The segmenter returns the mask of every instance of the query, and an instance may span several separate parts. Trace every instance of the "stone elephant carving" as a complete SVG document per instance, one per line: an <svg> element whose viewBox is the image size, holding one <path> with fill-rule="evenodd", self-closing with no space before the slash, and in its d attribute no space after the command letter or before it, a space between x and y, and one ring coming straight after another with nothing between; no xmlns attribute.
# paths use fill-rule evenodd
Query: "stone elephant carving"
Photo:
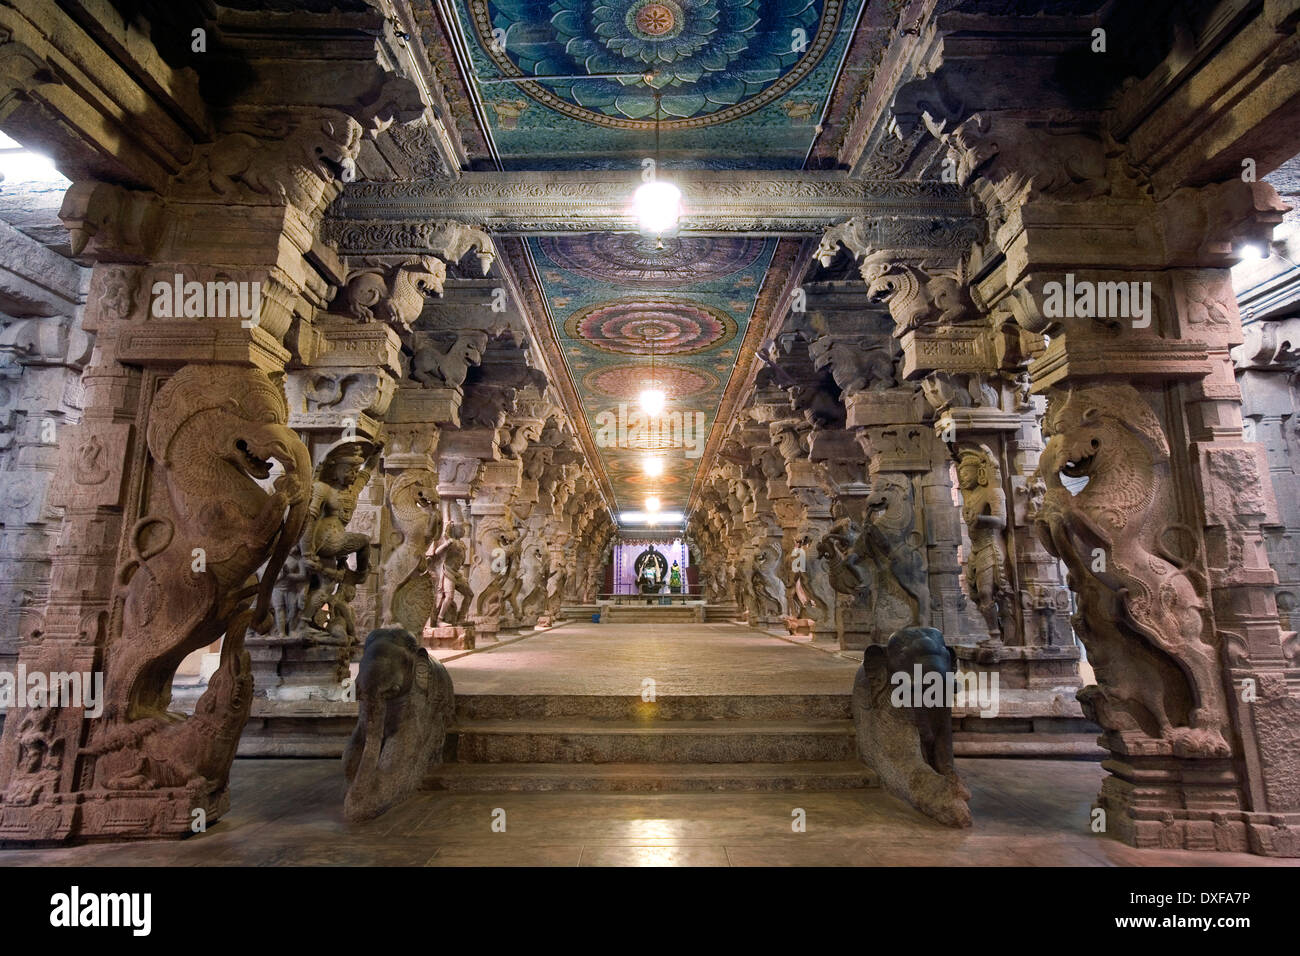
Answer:
<svg viewBox="0 0 1300 956"><path fill-rule="evenodd" d="M896 702L901 675L907 675L901 689L908 689L919 665L923 681L927 675L938 675L946 691L955 660L938 629L913 626L896 630L885 646L869 645L854 684L852 703L860 759L878 773L886 790L942 824L955 827L970 827L969 792L960 782L953 764L951 706L946 694L940 706L911 706L912 694L901 694L902 706Z"/></svg>
<svg viewBox="0 0 1300 956"><path fill-rule="evenodd" d="M452 679L444 666L429 655L406 629L381 627L368 634L356 682L360 718L344 751L344 769L348 784L344 805L344 817L352 822L376 818L416 791L429 768L441 762L447 728L455 709Z"/></svg>

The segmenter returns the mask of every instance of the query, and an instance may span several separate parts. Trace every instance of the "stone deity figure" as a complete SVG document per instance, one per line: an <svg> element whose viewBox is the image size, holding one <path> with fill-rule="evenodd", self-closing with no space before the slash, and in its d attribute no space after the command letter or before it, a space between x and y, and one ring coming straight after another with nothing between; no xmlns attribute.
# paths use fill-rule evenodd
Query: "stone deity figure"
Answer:
<svg viewBox="0 0 1300 956"><path fill-rule="evenodd" d="M1014 642L1015 623L1014 610L1011 606L1012 591L1006 569L1007 556L1005 534L1007 523L1006 496L1002 486L1000 469L990 449L983 444L963 449L960 453L957 466L958 481L963 501L963 517L967 525L972 551L966 570L967 587L989 629L989 643Z"/></svg>
<svg viewBox="0 0 1300 956"><path fill-rule="evenodd" d="M465 569L467 558L467 549L463 539L463 532L458 524L449 522L444 538L433 546L428 554L429 564L429 574L434 586L435 600L434 622L440 626L460 624L473 596Z"/></svg>
<svg viewBox="0 0 1300 956"><path fill-rule="evenodd" d="M303 540L302 556L308 570L309 584L301 619L319 630L332 631L331 624L318 622L318 614L328 606L331 618L337 615L346 616L339 606L348 603L341 592L346 583L355 584L365 579L369 568L371 542L368 535L345 530L355 511L358 496L371 475L365 459L350 448L330 455L320 467L313 485L307 525ZM355 569L349 563L349 557L355 557Z"/></svg>
<svg viewBox="0 0 1300 956"><path fill-rule="evenodd" d="M345 530L355 510L358 496L370 472L364 469L365 460L358 454L344 454L327 461L321 468L319 478L314 482L309 517L312 521L308 534L308 547L303 551L308 560L317 559L345 561L349 555L356 555L357 571L363 578L368 569L370 542L369 535Z"/></svg>
<svg viewBox="0 0 1300 956"><path fill-rule="evenodd" d="M795 547L791 550L788 562L788 572L787 585L791 603L790 614L796 618L804 618L808 609L815 606L816 602L812 596L808 573L808 549L811 543L811 537L805 534L799 538Z"/></svg>
<svg viewBox="0 0 1300 956"><path fill-rule="evenodd" d="M287 636L292 634L300 622L309 575L300 549L296 544L286 557L272 597L273 608L277 633Z"/></svg>

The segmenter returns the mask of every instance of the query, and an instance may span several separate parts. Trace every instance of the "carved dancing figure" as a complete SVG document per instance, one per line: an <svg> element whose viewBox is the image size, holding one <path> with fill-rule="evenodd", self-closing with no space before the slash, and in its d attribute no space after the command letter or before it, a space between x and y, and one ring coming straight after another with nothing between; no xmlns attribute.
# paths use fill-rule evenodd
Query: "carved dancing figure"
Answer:
<svg viewBox="0 0 1300 956"><path fill-rule="evenodd" d="M467 560L467 551L460 526L454 522L447 525L445 537L432 548L429 557L429 575L435 583L436 602L435 621L438 626L456 626L462 623L473 596L468 577L464 570Z"/></svg>

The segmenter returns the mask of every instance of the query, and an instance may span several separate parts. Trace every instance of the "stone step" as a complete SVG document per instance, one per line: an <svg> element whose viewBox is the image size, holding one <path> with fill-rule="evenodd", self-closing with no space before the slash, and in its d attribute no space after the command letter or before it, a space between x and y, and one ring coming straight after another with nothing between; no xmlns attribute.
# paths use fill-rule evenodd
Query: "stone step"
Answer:
<svg viewBox="0 0 1300 956"><path fill-rule="evenodd" d="M767 763L723 763L701 764L655 763L559 764L547 763L465 763L440 765L426 777L424 788L467 793L573 791L600 792L711 792L728 791L761 792L845 790L879 786L875 773L856 760Z"/></svg>
<svg viewBox="0 0 1300 956"><path fill-rule="evenodd" d="M681 623L700 623L704 621L704 609L702 605L657 605L633 604L617 605L605 605L601 611L600 624L611 624L654 623L658 624Z"/></svg>
<svg viewBox="0 0 1300 956"><path fill-rule="evenodd" d="M568 718L586 718L596 720L651 720L655 721L740 719L757 720L851 720L851 693L800 695L665 695L650 703L639 696L597 695L553 695L469 694L456 696L456 715L459 720L538 720Z"/></svg>
<svg viewBox="0 0 1300 956"><path fill-rule="evenodd" d="M744 612L735 604L708 604L705 609L705 623L723 623L743 619Z"/></svg>
<svg viewBox="0 0 1300 956"><path fill-rule="evenodd" d="M567 718L552 720L482 720L458 721L455 730L455 759L463 763L731 763L809 761L849 761L856 756L853 722L846 720L799 721L729 720L626 721Z"/></svg>

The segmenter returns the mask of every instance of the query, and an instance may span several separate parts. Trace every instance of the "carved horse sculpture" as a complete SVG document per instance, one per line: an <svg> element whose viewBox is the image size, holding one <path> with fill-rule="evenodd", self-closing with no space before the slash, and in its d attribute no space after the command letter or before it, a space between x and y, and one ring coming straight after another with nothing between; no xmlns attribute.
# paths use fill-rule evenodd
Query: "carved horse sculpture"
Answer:
<svg viewBox="0 0 1300 956"><path fill-rule="evenodd" d="M96 783L110 789L188 788L202 795L223 795L236 745L251 706L252 678L243 636L250 626L263 634L272 626L271 589L287 554L298 539L307 515L312 467L306 447L288 427L285 397L261 371L233 367L193 365L182 368L159 390L151 409L146 439L162 494L155 499L155 510L136 523L130 534L131 557L119 566L106 653L106 715L85 750L96 757ZM224 637L219 666L190 719L168 713L171 682L183 657ZM284 468L269 492L260 484L270 477L272 460Z"/></svg>
<svg viewBox="0 0 1300 956"><path fill-rule="evenodd" d="M1133 387L1118 384L1052 395L1045 429L1050 435L1037 470L1047 489L1034 526L1047 549L1067 564L1069 586L1079 595L1080 611L1073 620L1098 680L1078 696L1090 718L1123 737L1163 740L1177 756L1228 756L1231 751L1220 730L1228 714L1215 650L1206 640L1202 600L1189 569L1165 545L1166 534L1176 528L1171 489L1169 447L1158 418ZM1086 485L1074 495L1061 478L1087 479Z"/></svg>

